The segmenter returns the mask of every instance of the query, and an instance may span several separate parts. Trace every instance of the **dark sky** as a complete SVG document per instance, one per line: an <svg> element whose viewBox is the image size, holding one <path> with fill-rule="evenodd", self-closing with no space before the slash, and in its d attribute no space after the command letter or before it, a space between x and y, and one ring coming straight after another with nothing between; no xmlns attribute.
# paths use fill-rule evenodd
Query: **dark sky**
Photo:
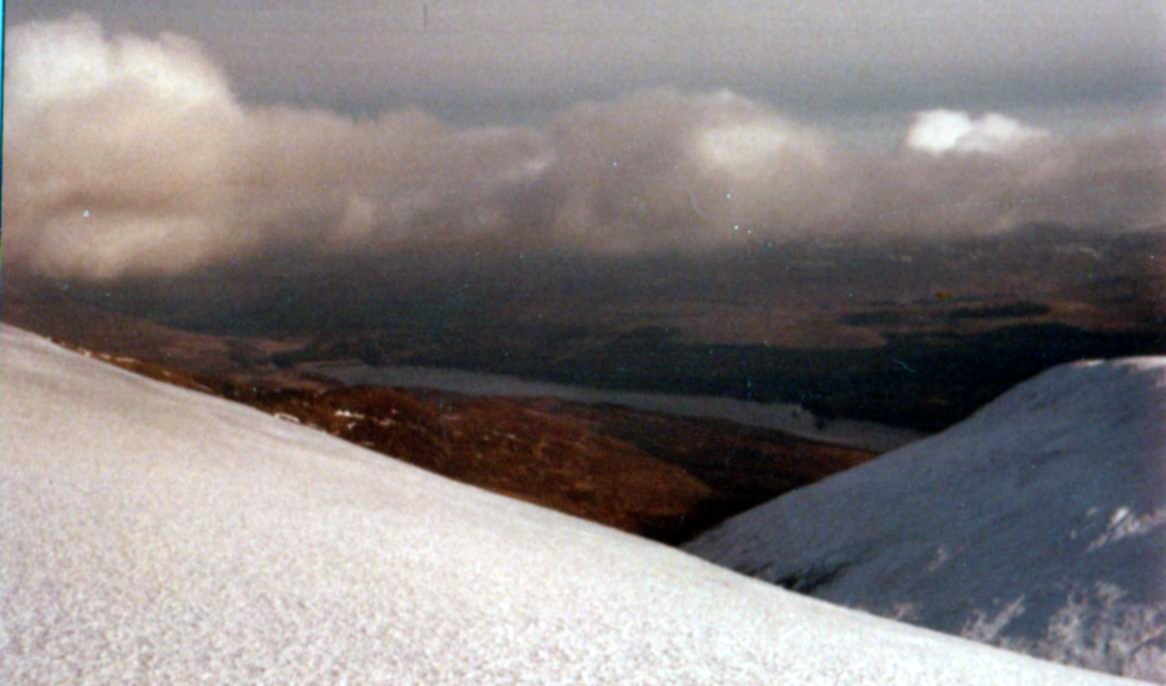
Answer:
<svg viewBox="0 0 1166 686"><path fill-rule="evenodd" d="M1152 0L993 0L983 2L899 0L784 2L745 0L572 1L494 0L485 3L444 0L225 1L200 3L181 0L13 0L8 3L11 24L85 11L111 32L128 31L153 35L166 30L195 38L224 69L243 101L321 107L362 115L411 102L447 121L465 124L536 122L580 100L613 97L631 90L665 86L696 90L728 89L832 129L878 132L899 127L911 111L941 107L972 111L1003 111L1055 130L1145 114L1166 92L1166 5Z"/></svg>

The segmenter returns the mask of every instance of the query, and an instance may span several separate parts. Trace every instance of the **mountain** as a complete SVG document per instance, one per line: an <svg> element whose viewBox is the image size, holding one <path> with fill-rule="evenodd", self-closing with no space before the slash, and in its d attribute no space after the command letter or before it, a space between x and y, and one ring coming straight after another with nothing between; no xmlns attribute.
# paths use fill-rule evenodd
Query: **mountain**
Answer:
<svg viewBox="0 0 1166 686"><path fill-rule="evenodd" d="M948 431L887 454L874 461L791 493L731 519L685 547L702 558L819 598L1066 663L1166 682L1166 357L1147 357L1108 362L1083 362L1057 367L1019 386Z"/></svg>
<svg viewBox="0 0 1166 686"><path fill-rule="evenodd" d="M6 326L0 328L0 519L5 525L0 547L0 680L5 683L222 682L491 683L1104 684L1118 681L834 607L750 580L658 544L451 481L244 406L133 375Z"/></svg>

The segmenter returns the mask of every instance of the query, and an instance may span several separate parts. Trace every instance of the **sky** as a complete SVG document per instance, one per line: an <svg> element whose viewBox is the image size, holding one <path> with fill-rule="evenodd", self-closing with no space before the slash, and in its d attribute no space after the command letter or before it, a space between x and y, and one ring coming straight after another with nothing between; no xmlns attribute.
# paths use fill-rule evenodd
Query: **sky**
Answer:
<svg viewBox="0 0 1166 686"><path fill-rule="evenodd" d="M659 86L704 91L726 88L798 117L845 131L874 129L878 141L914 111L939 107L973 111L1003 111L1046 127L1066 127L1143 114L1166 95L1166 8L1154 0L996 0L981 2L899 0L787 2L739 0L711 3L689 0L578 1L496 0L487 3L446 0L367 0L193 3L179 0L14 0L9 3L12 24L85 12L112 32L133 31L150 37L168 31L191 37L224 69L243 102L321 107L350 114L371 115L386 108L415 103L445 121L476 125L538 122L575 103Z"/></svg>
<svg viewBox="0 0 1166 686"><path fill-rule="evenodd" d="M9 2L5 122L5 230L11 266L49 275L104 281L144 275L166 276L277 253L314 261L424 248L457 252L554 249L609 255L747 247L812 236L872 239L990 234L1033 220L1127 230L1166 225L1166 19L1160 3L1128 1L867 2L859 11L841 3L679 2L332 2L211 2Z"/></svg>

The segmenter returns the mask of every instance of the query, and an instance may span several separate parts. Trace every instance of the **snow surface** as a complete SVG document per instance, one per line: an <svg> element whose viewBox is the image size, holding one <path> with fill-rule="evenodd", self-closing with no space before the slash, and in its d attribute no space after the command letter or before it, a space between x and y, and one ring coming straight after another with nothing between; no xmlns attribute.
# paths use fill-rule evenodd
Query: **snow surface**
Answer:
<svg viewBox="0 0 1166 686"><path fill-rule="evenodd" d="M134 376L5 326L0 331L0 683L231 683L618 684L1116 684L1109 676L1074 670L800 597L651 542L453 482L242 406Z"/></svg>
<svg viewBox="0 0 1166 686"><path fill-rule="evenodd" d="M831 601L1067 663L1166 682L1166 358L1139 358L1110 362L1084 362L1055 368L1017 387L954 428L736 516L685 547L707 560Z"/></svg>

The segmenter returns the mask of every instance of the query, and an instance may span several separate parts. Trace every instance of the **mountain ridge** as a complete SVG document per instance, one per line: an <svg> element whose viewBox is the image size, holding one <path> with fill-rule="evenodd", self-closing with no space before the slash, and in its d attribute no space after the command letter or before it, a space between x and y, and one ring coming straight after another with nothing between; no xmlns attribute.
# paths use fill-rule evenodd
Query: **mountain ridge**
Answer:
<svg viewBox="0 0 1166 686"><path fill-rule="evenodd" d="M950 430L887 454L877 460L783 496L725 522L686 546L688 551L746 573L835 602L1070 663L1166 681L1166 590L1160 580L1166 565L1166 401L1166 357L1141 357L1109 362L1081 362L1054 368L1013 389Z"/></svg>

